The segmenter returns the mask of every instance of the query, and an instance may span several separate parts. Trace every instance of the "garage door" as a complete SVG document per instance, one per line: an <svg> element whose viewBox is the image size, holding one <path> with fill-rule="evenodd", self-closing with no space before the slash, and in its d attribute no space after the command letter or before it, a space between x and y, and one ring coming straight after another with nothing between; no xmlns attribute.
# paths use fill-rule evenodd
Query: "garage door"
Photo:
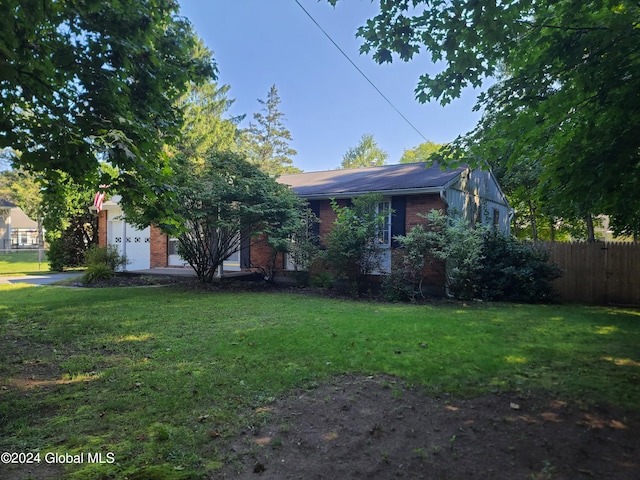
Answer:
<svg viewBox="0 0 640 480"><path fill-rule="evenodd" d="M129 262L126 267L127 271L145 270L150 268L150 227L140 230L135 227L127 223L123 224L122 220L109 221L108 229L109 233L109 243L117 246L119 253L126 255Z"/></svg>

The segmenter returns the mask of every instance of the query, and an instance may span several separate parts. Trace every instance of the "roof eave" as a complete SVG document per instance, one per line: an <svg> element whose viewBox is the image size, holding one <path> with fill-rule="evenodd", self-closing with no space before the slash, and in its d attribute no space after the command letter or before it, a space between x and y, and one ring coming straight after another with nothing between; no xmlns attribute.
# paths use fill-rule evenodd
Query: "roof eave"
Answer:
<svg viewBox="0 0 640 480"><path fill-rule="evenodd" d="M446 187L442 186L436 187L426 187L406 189L380 190L363 192L359 191L318 194L296 194L301 198L308 200L339 199L356 197L371 194L380 194L384 196L412 195L438 193Z"/></svg>

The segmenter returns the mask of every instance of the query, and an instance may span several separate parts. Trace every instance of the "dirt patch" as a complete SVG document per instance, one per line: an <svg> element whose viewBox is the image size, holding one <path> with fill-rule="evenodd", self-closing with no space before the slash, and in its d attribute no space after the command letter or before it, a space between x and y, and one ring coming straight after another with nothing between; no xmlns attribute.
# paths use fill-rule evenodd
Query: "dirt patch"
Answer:
<svg viewBox="0 0 640 480"><path fill-rule="evenodd" d="M392 377L361 377L345 376L311 390L299 390L252 413L257 419L231 446L228 463L222 471L216 472L209 478L266 479L428 478L433 479L615 479L640 479L640 415L627 413L604 407L585 409L578 404L541 396L492 395L474 399L462 399L447 397L432 398Z"/></svg>

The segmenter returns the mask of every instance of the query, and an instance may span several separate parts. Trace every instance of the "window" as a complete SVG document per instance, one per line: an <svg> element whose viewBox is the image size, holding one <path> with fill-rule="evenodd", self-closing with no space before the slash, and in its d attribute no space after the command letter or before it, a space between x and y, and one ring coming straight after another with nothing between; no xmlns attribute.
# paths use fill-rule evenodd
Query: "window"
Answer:
<svg viewBox="0 0 640 480"><path fill-rule="evenodd" d="M179 243L177 238L169 238L168 245L168 255L178 255L178 243Z"/></svg>
<svg viewBox="0 0 640 480"><path fill-rule="evenodd" d="M498 231L500 226L500 214L499 210L494 208L493 211L492 223L492 227L493 231Z"/></svg>
<svg viewBox="0 0 640 480"><path fill-rule="evenodd" d="M390 201L382 201L377 204L376 211L377 214L384 215L384 222L378 233L378 243L382 245L389 246L391 243L391 208Z"/></svg>

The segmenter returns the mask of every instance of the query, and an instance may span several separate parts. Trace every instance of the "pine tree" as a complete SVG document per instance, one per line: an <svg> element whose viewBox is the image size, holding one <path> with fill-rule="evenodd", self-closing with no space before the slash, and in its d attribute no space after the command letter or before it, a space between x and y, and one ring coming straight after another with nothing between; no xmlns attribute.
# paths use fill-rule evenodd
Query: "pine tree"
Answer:
<svg viewBox="0 0 640 480"><path fill-rule="evenodd" d="M292 140L291 133L283 124L284 114L278 110L280 99L275 85L272 85L266 100L257 99L262 106L261 112L254 113L253 117L256 123L250 122L248 129L243 132L242 139L243 148L246 152L250 161L258 165L261 170L272 176L278 176L285 173L297 173L302 171L293 166L293 161L291 157L298 153L288 145Z"/></svg>

